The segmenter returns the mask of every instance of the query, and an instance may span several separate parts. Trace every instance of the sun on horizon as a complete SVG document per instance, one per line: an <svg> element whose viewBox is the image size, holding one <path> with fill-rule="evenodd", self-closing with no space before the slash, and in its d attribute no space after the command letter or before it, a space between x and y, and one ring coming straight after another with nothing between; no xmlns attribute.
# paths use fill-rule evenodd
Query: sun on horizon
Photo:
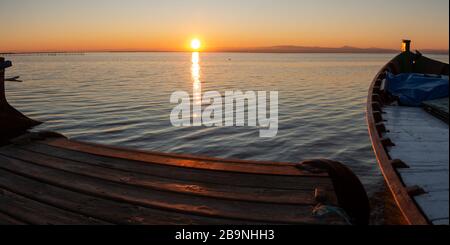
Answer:
<svg viewBox="0 0 450 245"><path fill-rule="evenodd" d="M195 38L191 40L191 47L192 49L197 51L201 48L202 44L200 40L196 38Z"/></svg>

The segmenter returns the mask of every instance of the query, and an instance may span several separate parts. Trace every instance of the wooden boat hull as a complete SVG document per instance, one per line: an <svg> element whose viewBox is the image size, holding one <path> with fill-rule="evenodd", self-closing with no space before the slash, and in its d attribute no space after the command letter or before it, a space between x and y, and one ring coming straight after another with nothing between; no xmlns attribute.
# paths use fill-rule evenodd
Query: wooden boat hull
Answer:
<svg viewBox="0 0 450 245"><path fill-rule="evenodd" d="M369 212L367 196L359 180L344 165L326 160L307 161L300 164L217 159L213 158L142 151L73 141L54 133L34 133L25 135L0 148L0 223L61 224L130 224L153 225L268 224L335 225L368 224ZM339 209L348 215L343 216L333 212L323 214L323 210Z"/></svg>
<svg viewBox="0 0 450 245"><path fill-rule="evenodd" d="M382 84L387 72L395 74L413 72L417 73L445 75L449 75L449 65L423 56L419 53L415 54L408 50L397 56L388 63L378 72L370 86L367 104L367 113L366 115L369 133L376 158L389 189L406 223L412 225L428 225L430 222L414 200L413 197L418 194L417 189L412 186L405 186L398 173L398 169L408 167L399 159L392 159L389 154L387 148L394 144L387 138L383 138L384 133L386 133L386 127L383 117L383 107L392 100L381 91Z"/></svg>

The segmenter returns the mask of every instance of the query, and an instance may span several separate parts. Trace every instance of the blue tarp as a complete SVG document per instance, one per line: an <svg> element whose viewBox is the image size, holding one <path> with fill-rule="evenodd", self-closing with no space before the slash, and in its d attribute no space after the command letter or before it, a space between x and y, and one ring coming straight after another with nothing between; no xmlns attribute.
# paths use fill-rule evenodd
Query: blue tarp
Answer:
<svg viewBox="0 0 450 245"><path fill-rule="evenodd" d="M386 87L387 91L399 98L399 104L406 106L421 106L424 101L425 101L449 97L449 76L432 75L412 73L404 73L396 75L389 73L387 74Z"/></svg>

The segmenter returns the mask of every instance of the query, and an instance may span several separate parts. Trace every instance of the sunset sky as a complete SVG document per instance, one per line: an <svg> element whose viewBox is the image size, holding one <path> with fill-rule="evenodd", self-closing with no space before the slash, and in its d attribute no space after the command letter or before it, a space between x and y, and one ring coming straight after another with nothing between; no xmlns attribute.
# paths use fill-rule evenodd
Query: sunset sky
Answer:
<svg viewBox="0 0 450 245"><path fill-rule="evenodd" d="M0 0L0 52L57 51L108 51L118 50L167 51L182 51L188 49L193 37L202 40L204 50L212 51L227 48L263 47L267 46L288 45L339 47L346 45L358 47L377 47L398 49L401 38L408 38L414 41L415 48L426 49L449 49L449 0L255 0L228 0L224 1L208 0L69 0Z"/></svg>

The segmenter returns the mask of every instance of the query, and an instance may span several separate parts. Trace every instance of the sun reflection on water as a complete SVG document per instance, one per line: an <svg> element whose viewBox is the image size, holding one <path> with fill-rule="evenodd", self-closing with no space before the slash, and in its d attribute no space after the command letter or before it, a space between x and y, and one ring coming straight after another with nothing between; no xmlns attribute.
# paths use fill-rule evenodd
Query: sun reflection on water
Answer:
<svg viewBox="0 0 450 245"><path fill-rule="evenodd" d="M193 82L193 113L194 125L198 125L201 124L202 101L202 85L200 79L200 56L199 52L193 52L192 55L192 59L191 74Z"/></svg>

